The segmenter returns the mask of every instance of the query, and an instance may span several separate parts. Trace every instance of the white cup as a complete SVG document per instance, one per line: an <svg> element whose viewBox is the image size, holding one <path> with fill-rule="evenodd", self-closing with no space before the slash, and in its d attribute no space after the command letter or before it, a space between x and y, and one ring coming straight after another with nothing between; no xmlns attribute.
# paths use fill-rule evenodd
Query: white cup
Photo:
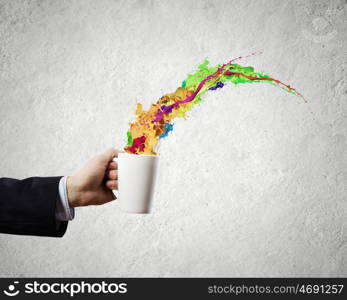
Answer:
<svg viewBox="0 0 347 300"><path fill-rule="evenodd" d="M118 200L123 211L131 213L149 213L151 207L154 190L159 157L152 155L138 155L126 153L119 153L117 158L113 159L118 162Z"/></svg>

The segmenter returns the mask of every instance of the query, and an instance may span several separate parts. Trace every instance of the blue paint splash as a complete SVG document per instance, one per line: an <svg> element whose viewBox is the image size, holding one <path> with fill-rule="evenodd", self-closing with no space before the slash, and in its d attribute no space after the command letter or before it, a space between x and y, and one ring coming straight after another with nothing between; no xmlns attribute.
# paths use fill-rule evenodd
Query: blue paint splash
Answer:
<svg viewBox="0 0 347 300"><path fill-rule="evenodd" d="M159 136L159 138L163 138L168 136L169 132L173 130L173 124L167 123L164 126L164 128L165 130L163 134Z"/></svg>
<svg viewBox="0 0 347 300"><path fill-rule="evenodd" d="M208 89L211 90L215 90L219 88L222 88L224 85L225 84L221 82L217 82L216 85Z"/></svg>

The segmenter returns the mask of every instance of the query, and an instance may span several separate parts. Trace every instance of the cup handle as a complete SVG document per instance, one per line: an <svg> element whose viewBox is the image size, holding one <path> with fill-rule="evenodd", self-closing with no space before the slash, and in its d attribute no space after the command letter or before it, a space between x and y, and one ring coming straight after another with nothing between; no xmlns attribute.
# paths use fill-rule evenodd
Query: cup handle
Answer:
<svg viewBox="0 0 347 300"><path fill-rule="evenodd" d="M118 168L118 157L115 157L111 160L117 163L117 170ZM118 198L118 190L115 189L113 190L112 191L117 198ZM117 182L118 180L118 174L117 176Z"/></svg>

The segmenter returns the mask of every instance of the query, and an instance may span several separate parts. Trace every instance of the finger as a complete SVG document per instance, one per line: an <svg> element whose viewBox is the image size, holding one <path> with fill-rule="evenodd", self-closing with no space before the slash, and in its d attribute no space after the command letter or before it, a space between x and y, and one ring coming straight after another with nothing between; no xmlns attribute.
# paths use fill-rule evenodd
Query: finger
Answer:
<svg viewBox="0 0 347 300"><path fill-rule="evenodd" d="M106 183L106 187L112 190L117 190L118 188L118 181L116 180L108 180Z"/></svg>
<svg viewBox="0 0 347 300"><path fill-rule="evenodd" d="M108 166L108 170L117 170L118 169L118 165L116 161L113 161L109 163Z"/></svg>
<svg viewBox="0 0 347 300"><path fill-rule="evenodd" d="M119 177L118 176L117 170L111 170L107 171L107 178L111 180L115 180Z"/></svg>
<svg viewBox="0 0 347 300"><path fill-rule="evenodd" d="M113 158L117 157L118 155L118 150L117 150L114 148L110 148L108 149L104 152L101 154L100 155L100 159L105 163L107 163L113 160Z"/></svg>
<svg viewBox="0 0 347 300"><path fill-rule="evenodd" d="M121 153L125 153L125 151L123 150L118 149L114 149L115 151L115 157L118 157L118 154Z"/></svg>
<svg viewBox="0 0 347 300"><path fill-rule="evenodd" d="M106 187L111 190L117 190L118 188L118 181L114 180L110 180L106 181Z"/></svg>

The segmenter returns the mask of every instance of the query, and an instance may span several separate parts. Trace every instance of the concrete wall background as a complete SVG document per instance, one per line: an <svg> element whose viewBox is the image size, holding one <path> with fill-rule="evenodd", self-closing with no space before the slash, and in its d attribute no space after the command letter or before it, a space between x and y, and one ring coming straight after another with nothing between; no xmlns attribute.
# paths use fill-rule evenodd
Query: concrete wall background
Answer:
<svg viewBox="0 0 347 300"><path fill-rule="evenodd" d="M202 104L191 111L188 120L177 120L173 134L160 145L161 166L153 214L145 216L120 213L117 201L104 206L76 209L76 219L70 223L66 234L62 239L0 235L0 276L347 276L347 150L347 77L347 1L110 1L20 1L0 0L0 176L18 178L72 174L90 157L110 146L124 147L127 124L132 116L136 99L147 105L165 93L174 91L189 72L208 56L212 64L223 63L234 57L261 50L264 54L239 62L270 74L297 88L310 101L306 104L300 99L270 85L260 84L227 87L206 95Z"/></svg>

